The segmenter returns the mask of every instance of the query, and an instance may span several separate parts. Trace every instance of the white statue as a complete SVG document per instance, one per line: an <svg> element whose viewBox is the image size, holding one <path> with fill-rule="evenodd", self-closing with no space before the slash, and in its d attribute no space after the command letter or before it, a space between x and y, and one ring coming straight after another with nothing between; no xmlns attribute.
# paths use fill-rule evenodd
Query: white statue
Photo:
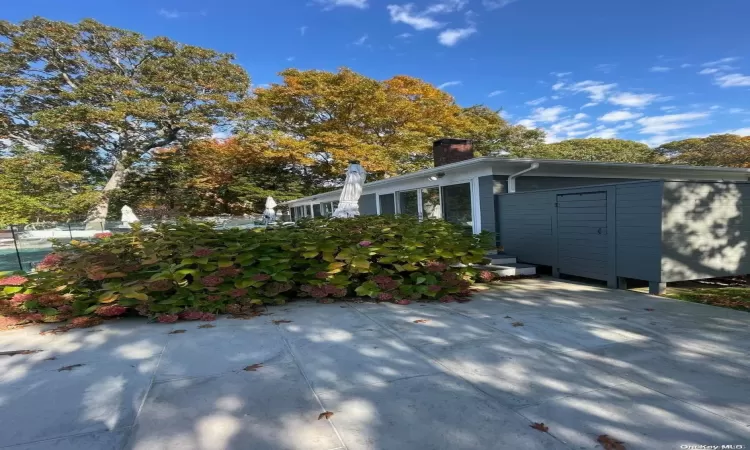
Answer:
<svg viewBox="0 0 750 450"><path fill-rule="evenodd" d="M121 220L123 228L130 228L130 224L136 222L140 222L140 221L129 206L126 205L121 208Z"/></svg>
<svg viewBox="0 0 750 450"><path fill-rule="evenodd" d="M359 207L358 202L364 186L366 178L366 172L359 162L352 160L349 165L337 208L331 216L341 218L354 217L359 215Z"/></svg>

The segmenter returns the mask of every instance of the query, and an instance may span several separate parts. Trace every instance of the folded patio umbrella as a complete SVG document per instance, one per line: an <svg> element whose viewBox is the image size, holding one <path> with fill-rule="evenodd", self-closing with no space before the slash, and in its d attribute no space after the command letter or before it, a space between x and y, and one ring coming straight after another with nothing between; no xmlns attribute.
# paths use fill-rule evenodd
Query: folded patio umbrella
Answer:
<svg viewBox="0 0 750 450"><path fill-rule="evenodd" d="M272 197L268 196L265 203L265 209L263 215L267 222L271 222L275 220L276 214L274 209L277 205L277 204Z"/></svg>
<svg viewBox="0 0 750 450"><path fill-rule="evenodd" d="M358 216L359 212L358 200L361 196L366 177L366 172L363 167L359 164L359 161L350 161L345 180L337 208L333 213L333 217L344 218Z"/></svg>

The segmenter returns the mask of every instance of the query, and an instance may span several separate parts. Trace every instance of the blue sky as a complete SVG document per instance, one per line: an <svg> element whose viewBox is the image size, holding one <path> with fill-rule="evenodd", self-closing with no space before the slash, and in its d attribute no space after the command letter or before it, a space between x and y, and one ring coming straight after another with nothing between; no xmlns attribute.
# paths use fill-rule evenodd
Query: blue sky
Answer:
<svg viewBox="0 0 750 450"><path fill-rule="evenodd" d="M152 36L163 35L182 42L234 53L258 86L278 81L277 73L285 68L335 70L342 65L381 80L401 73L422 78L450 92L461 105L484 104L503 111L509 121L546 129L550 140L586 137L616 137L638 140L654 145L670 140L726 132L750 135L750 3L746 0L296 0L134 0L122 1L106 0L27 0L3 4L2 18L16 22L34 15L74 22L87 17Z"/></svg>

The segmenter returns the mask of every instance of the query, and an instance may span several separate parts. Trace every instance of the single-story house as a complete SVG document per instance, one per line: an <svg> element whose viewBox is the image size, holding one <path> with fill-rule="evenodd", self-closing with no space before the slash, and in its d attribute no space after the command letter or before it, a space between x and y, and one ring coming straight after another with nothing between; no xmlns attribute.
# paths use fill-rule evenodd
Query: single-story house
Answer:
<svg viewBox="0 0 750 450"><path fill-rule="evenodd" d="M403 214L442 219L467 226L474 232L488 231L496 234L498 245L524 262L552 267L555 272L601 279L614 286L628 278L647 280L652 284L652 291L662 290L664 282L750 273L750 187L750 169L716 167L483 157L474 158L470 140L442 139L433 143L434 167L365 184L359 203L361 215ZM291 218L330 216L338 201L340 189L286 202ZM652 247L650 271L618 271L617 266L625 267L625 254L632 262L648 256L646 252L625 252L625 248ZM690 248L687 255L680 264L666 262L676 256L669 243ZM632 236L620 244L622 250L618 253L616 237ZM608 247L596 254L591 245ZM643 237L632 230L647 227ZM592 245L592 236L607 242ZM631 215L626 218L626 205L632 206ZM580 200L575 204L565 204L573 198ZM731 262L721 254L732 253ZM656 240L642 239L646 236L658 236Z"/></svg>

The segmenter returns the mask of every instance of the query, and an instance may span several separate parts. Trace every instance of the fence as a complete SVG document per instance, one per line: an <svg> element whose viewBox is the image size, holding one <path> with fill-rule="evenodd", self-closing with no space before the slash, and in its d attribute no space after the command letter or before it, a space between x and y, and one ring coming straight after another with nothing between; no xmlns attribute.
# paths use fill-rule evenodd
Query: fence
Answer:
<svg viewBox="0 0 750 450"><path fill-rule="evenodd" d="M64 243L73 240L90 240L95 239L97 234L102 232L121 233L130 231L129 227L118 221L109 221L92 227L84 223L52 223L17 225L13 225L0 229L0 272L9 271L31 271L53 248L53 242L59 242ZM240 228L247 229L265 226L262 220L256 217L243 217L219 216L211 217L192 218L191 220L213 222L217 228ZM143 226L153 226L159 222L145 222ZM163 221L169 223L174 221Z"/></svg>

